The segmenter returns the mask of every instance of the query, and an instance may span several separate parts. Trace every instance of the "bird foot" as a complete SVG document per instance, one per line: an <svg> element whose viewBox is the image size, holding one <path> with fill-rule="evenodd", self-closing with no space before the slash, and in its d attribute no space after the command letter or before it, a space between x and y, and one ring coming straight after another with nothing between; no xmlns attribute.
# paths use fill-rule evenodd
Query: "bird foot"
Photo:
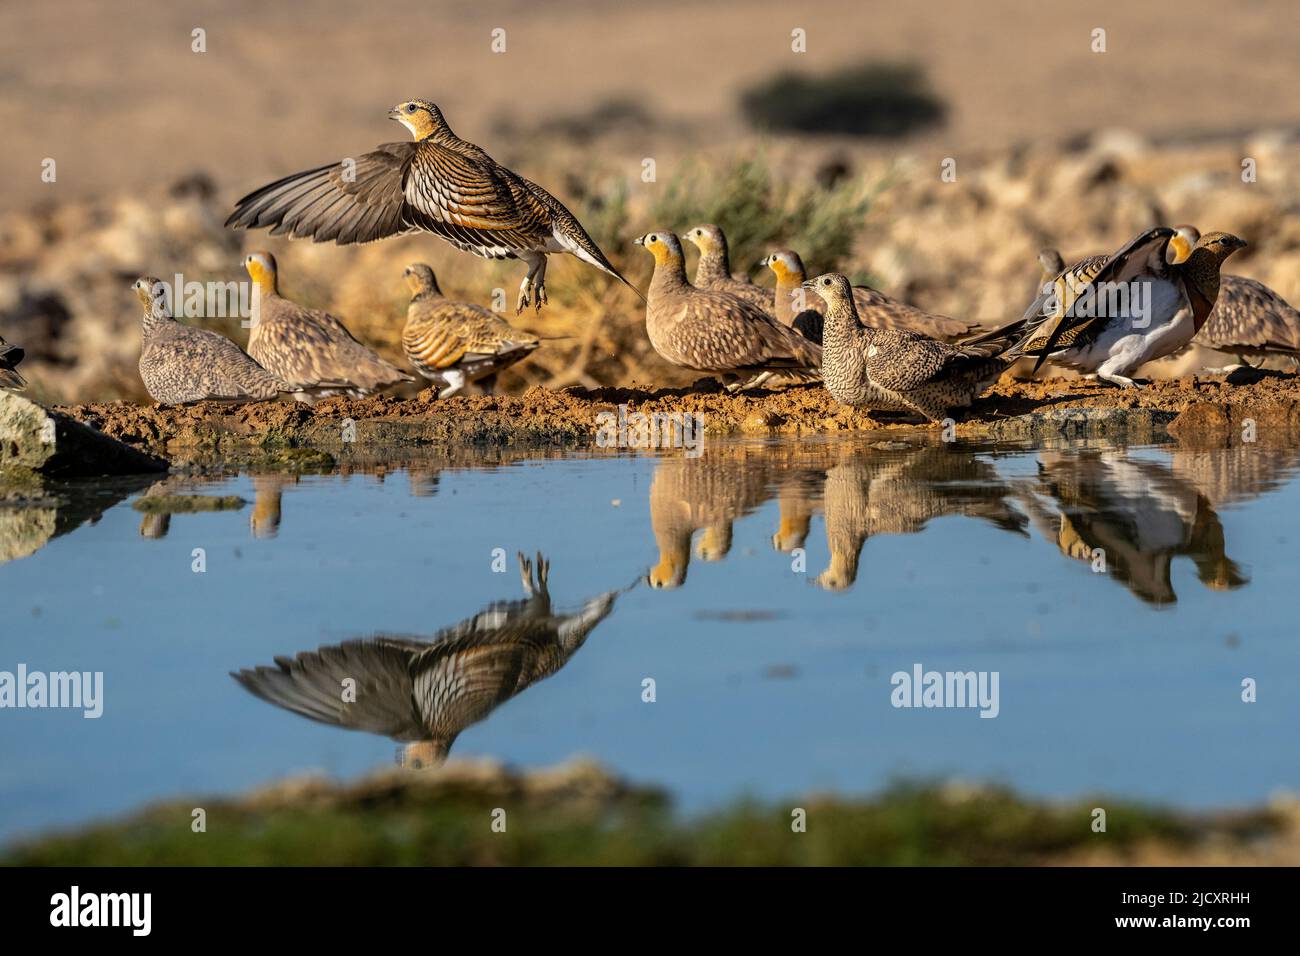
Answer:
<svg viewBox="0 0 1300 956"><path fill-rule="evenodd" d="M1140 383L1128 377L1117 375L1103 375L1099 373L1097 379L1099 383L1107 384L1124 389L1136 389L1141 387Z"/></svg>
<svg viewBox="0 0 1300 956"><path fill-rule="evenodd" d="M542 306L548 303L548 298L546 294L544 280L540 278L533 279L526 277L521 283L516 310L516 315L520 315L529 304L533 304L535 311L540 312Z"/></svg>

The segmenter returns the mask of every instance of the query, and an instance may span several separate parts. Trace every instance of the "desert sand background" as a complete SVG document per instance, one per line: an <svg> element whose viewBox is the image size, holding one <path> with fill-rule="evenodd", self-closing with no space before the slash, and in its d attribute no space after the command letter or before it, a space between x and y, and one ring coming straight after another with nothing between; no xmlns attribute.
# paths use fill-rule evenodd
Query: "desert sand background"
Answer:
<svg viewBox="0 0 1300 956"><path fill-rule="evenodd" d="M820 70L871 59L906 60L923 64L936 91L950 106L948 125L913 146L937 153L1057 140L1099 128L1126 126L1153 138L1198 137L1300 123L1299 17L1291 0L1186 0L1176 5L1128 0L1041 3L1030 0L931 0L925 4L831 0L795 4L784 0L664 0L651 4L565 0L494 2L455 0L319 0L307 3L56 0L0 8L0 119L8 141L0 161L0 205L11 209L46 197L141 189L204 167L233 195L272 175L332 160L401 134L383 115L390 105L414 96L436 100L459 133L502 157L526 157L527 145L491 135L502 119L524 125L585 112L604 100L628 98L642 105L654 119L637 135L637 157L685 142L718 144L746 133L735 106L739 90L782 69ZM40 159L57 157L61 181L42 191ZM207 31L207 53L192 53L189 33L197 26ZM790 52L790 30L807 30L807 53ZM1090 32L1107 29L1108 52L1090 52ZM491 52L491 30L506 29L507 52Z"/></svg>
<svg viewBox="0 0 1300 956"><path fill-rule="evenodd" d="M763 0L634 4L568 0L545 2L175 2L60 0L0 6L0 335L28 348L27 370L37 396L70 401L143 396L135 371L137 315L126 285L140 273L226 280L238 278L242 252L267 247L282 257L283 291L307 304L333 309L363 338L394 358L405 305L399 272L413 258L432 262L449 292L483 303L504 286L512 303L521 269L473 259L430 237L391 240L362 248L317 247L222 229L233 200L273 178L364 151L406 134L385 117L388 107L412 96L437 100L455 130L569 203L619 266L644 285L649 262L630 240L650 228L688 228L694 222L660 221L666 208L713 219L709 190L761 155L770 195L756 195L755 206L837 201L838 193L803 192L844 179L869 198L848 251L809 269L839 268L926 308L993 323L1020 314L1036 278L1033 256L1041 245L1059 245L1068 258L1113 249L1156 220L1237 231L1252 243L1233 271L1263 279L1294 300L1300 296L1300 229L1296 220L1300 117L1300 23L1289 0L1179 3L933 0L925 5L837 0L799 4ZM943 123L899 138L798 135L753 128L738 106L742 92L789 70L816 75L865 63L913 63L947 111ZM573 261L555 261L548 276L553 307L519 322L558 340L505 378L502 386L688 381L647 350L638 302ZM722 222L759 282L755 259L775 242L806 242L816 224L787 237L735 217ZM1259 182L1241 184L1242 157L1258 160ZM939 183L940 162L956 159L958 182ZM1106 29L1107 53L1091 52L1091 32ZM794 28L806 30L807 53L790 50ZM40 181L46 157L57 160L57 182ZM206 30L206 53L190 50L194 28ZM656 182L640 179L645 157L657 163ZM506 52L491 51L495 28L506 30ZM693 185L689 203L669 195Z"/></svg>

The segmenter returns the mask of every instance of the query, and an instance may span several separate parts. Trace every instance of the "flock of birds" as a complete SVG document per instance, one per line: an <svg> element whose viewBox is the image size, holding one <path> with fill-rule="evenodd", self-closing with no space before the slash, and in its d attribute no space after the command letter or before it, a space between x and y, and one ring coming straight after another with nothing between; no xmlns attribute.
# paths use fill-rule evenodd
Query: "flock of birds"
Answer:
<svg viewBox="0 0 1300 956"><path fill-rule="evenodd" d="M1247 243L1225 232L1202 235L1192 226L1152 228L1111 255L1093 256L1067 266L1053 250L1044 250L1039 292L1021 318L992 330L921 310L831 273L809 279L797 252L779 249L762 261L777 277L774 293L731 271L725 234L717 225L699 225L684 234L701 252L694 280L687 277L681 239L671 231L653 231L634 240L654 257L654 272L645 297L614 267L571 212L546 190L494 161L483 149L454 135L435 103L411 99L388 111L412 133L413 141L385 144L359 157L286 176L241 198L225 225L346 245L417 232L431 233L476 256L525 262L515 313L545 304L547 255L568 253L620 280L645 300L646 333L657 354L676 366L723 376L731 391L781 383L821 381L833 397L850 406L918 414L933 422L969 405L1021 358L1033 358L1035 371L1047 360L1119 387L1135 387L1134 374L1146 363L1187 350L1195 341L1238 356L1300 355L1300 315L1276 293L1254 280L1219 275L1224 260ZM279 294L276 262L268 252L255 252L243 262L259 294L247 352L217 333L182 325L171 315L164 283L146 275L134 287L144 307L140 374L149 394L162 404L262 401L286 394L307 403L333 395L360 397L414 378L357 340L337 317L298 305ZM445 298L429 265L415 262L404 273L412 295L401 343L411 366L446 398L473 384L490 392L497 373L537 349L540 340L487 308ZM22 387L16 368L23 351L0 341L0 386ZM1117 309L1096 308L1108 287L1134 290L1129 304Z"/></svg>

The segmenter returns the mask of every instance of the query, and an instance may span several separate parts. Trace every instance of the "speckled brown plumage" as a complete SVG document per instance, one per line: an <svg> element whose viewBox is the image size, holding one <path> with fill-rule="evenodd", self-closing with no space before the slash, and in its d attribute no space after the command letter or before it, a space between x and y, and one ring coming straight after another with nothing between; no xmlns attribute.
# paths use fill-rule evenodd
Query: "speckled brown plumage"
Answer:
<svg viewBox="0 0 1300 956"><path fill-rule="evenodd" d="M769 313L773 312L772 294L745 279L738 278L732 274L727 240L721 228L713 224L703 224L690 229L685 237L700 250L700 256L693 284L696 288L732 293Z"/></svg>
<svg viewBox="0 0 1300 956"><path fill-rule="evenodd" d="M22 376L17 372L16 367L23 359L25 354L23 349L7 343L4 339L0 337L0 388L19 389L25 387L26 383Z"/></svg>
<svg viewBox="0 0 1300 956"><path fill-rule="evenodd" d="M547 581L549 565L539 554L535 581L532 562L519 557L526 599L492 603L474 616L429 637L383 634L277 658L274 664L245 669L230 674L244 689L270 703L320 723L379 734L407 743L403 761L416 769L442 764L461 731L487 718L496 708L562 668L583 645L591 631L611 613L618 593L608 592L589 599L579 611L561 614L552 609ZM339 689L348 677L355 681L356 699L345 700Z"/></svg>
<svg viewBox="0 0 1300 956"><path fill-rule="evenodd" d="M979 331L980 325L927 312L894 299L868 287L853 287L853 297L862 323L870 327L884 329L893 328L909 330L942 340L955 340ZM775 274L777 281L774 299L774 311L780 322L794 327L813 341L821 342L822 324L818 317L825 317L825 304L817 295L809 293L803 287L806 277L804 263L794 250L782 249L762 260Z"/></svg>
<svg viewBox="0 0 1300 956"><path fill-rule="evenodd" d="M945 343L908 330L871 328L861 324L847 278L830 273L805 283L808 291L821 297L827 306L823 345L823 382L834 398L847 404L881 410L911 410L934 422L945 418L949 409L966 407L1009 367L1013 346L1024 328L1020 322L961 344Z"/></svg>
<svg viewBox="0 0 1300 956"><path fill-rule="evenodd" d="M813 381L818 375L822 348L777 322L769 313L728 292L696 289L686 278L679 239L671 232L653 232L635 240L655 256L655 269L646 310L647 332L654 350L670 363L692 369L755 377L747 385L759 385L774 373L796 373Z"/></svg>
<svg viewBox="0 0 1300 956"><path fill-rule="evenodd" d="M1300 357L1300 313L1276 292L1256 280L1238 276L1221 276L1218 299L1204 325L1193 339L1193 344L1199 344L1238 356L1262 357L1273 354L1283 354L1295 358Z"/></svg>
<svg viewBox="0 0 1300 956"><path fill-rule="evenodd" d="M346 160L287 176L240 199L225 225L242 228L271 227L272 234L349 244L420 231L435 234L463 251L490 259L521 258L529 267L521 286L517 309L545 304L546 255L567 252L631 286L610 262L570 211L546 190L494 161L485 151L453 134L435 103L412 99L389 111L390 117L403 123L416 138L413 142L385 144L352 160Z"/></svg>
<svg viewBox="0 0 1300 956"><path fill-rule="evenodd" d="M141 277L132 287L144 308L142 323L142 348L138 371L148 394L163 405L175 405L201 401L242 402L273 399L281 392L290 390L289 386L260 365L230 340L216 333L179 324L172 317L166 298L166 286L155 277Z"/></svg>
<svg viewBox="0 0 1300 956"><path fill-rule="evenodd" d="M441 386L440 397L448 397L470 383L486 380L525 357L540 345L539 337L531 333L513 328L504 318L481 306L448 300L442 293L432 269L424 262L407 266L404 276L412 294L402 338L404 352L421 376Z"/></svg>
<svg viewBox="0 0 1300 956"><path fill-rule="evenodd" d="M264 367L292 385L295 398L309 404L321 398L337 395L363 397L383 388L414 379L356 340L339 319L325 312L305 308L279 295L277 266L274 257L264 251L246 256L245 266L258 288L258 302L249 339L249 354Z"/></svg>

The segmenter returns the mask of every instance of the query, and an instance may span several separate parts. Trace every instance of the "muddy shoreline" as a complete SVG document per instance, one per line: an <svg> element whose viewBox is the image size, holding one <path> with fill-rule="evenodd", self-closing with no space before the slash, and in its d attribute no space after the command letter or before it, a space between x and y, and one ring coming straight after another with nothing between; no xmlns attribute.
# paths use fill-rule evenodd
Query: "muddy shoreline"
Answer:
<svg viewBox="0 0 1300 956"><path fill-rule="evenodd" d="M866 433L939 433L941 426L885 413L871 413L839 405L819 385L746 395L727 395L707 380L692 389L643 387L548 390L537 386L518 396L458 397L439 401L430 389L412 398L332 399L311 407L287 401L234 407L208 403L176 409L119 402L67 406L58 410L123 442L174 461L211 453L247 453L251 449L311 448L360 452L366 449L432 445L519 446L594 446L600 428L620 412L699 416L709 438ZM1230 375L1156 382L1140 390L1120 390L1081 381L1020 382L1005 378L956 420L955 438L1040 441L1055 437L1104 437L1122 441L1153 441L1171 436L1183 441L1233 442L1248 434L1300 431L1300 378L1290 374L1241 370Z"/></svg>

